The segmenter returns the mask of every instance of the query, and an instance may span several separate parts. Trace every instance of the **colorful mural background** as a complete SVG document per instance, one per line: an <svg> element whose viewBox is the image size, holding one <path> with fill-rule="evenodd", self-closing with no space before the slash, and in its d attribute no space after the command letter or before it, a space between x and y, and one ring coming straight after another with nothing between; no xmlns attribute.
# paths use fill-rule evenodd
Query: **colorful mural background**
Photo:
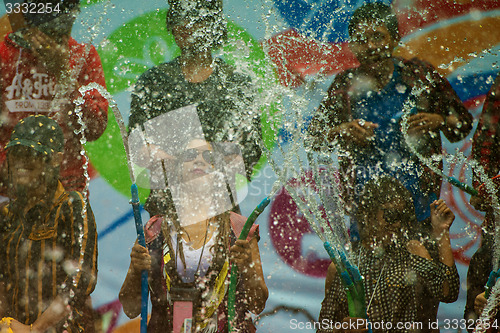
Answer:
<svg viewBox="0 0 500 333"><path fill-rule="evenodd" d="M306 101L305 119L317 107L334 75L341 70L357 64L346 46L347 24L350 14L362 1L339 1L270 0L266 1L224 0L224 9L229 21L230 35L228 45L220 51L224 58L252 76L255 84L263 89L274 89L273 100L265 100L266 110L277 111L283 121L292 119L291 109L296 97ZM397 11L403 38L398 52L405 57L417 56L430 62L449 79L455 89L477 119L486 93L499 69L500 25L500 2L488 0L394 0L393 4ZM324 277L329 262L320 242L288 199L286 192L280 192L259 220L261 235L260 245L266 279L270 292L270 298L258 324L258 332L291 332L290 319L302 322L317 318L324 293ZM73 35L78 41L91 42L98 48L104 66L107 84L124 117L128 118L131 88L137 77L148 68L175 57L179 52L164 25L166 1L150 0L139 3L131 0L109 1L88 1L83 8ZM95 171L90 186L90 200L98 223L99 239L99 278L96 290L92 295L94 306L102 315L108 331L121 326L120 332L129 331L124 327L131 324L121 310L117 296L128 268L130 249L135 239L132 210L128 202L129 181L120 137L114 120L110 113L108 129L101 139L86 146ZM468 204L469 197L445 184L442 195L449 203L458 218L452 228L454 250L463 283L459 301L450 305L441 305L439 318L462 318L465 299L465 280L468 261L476 248L482 216ZM247 195L241 206L245 216L269 193L276 176L263 160L253 181L244 189ZM466 165L447 163L446 172L470 183L470 170ZM449 153L461 151L469 155L471 134L465 141L453 145L445 140L445 150ZM273 133L271 124L263 118L265 141L272 148ZM286 142L286 130L278 132ZM145 189L141 194L142 201L148 193Z"/></svg>

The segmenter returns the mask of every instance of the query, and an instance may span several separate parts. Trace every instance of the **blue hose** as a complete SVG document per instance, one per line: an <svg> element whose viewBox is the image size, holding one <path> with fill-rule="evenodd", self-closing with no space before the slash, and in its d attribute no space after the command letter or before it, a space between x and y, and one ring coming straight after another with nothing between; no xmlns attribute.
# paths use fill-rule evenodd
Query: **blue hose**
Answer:
<svg viewBox="0 0 500 333"><path fill-rule="evenodd" d="M131 187L132 198L131 202L133 209L135 223L138 239L138 243L142 246L146 247L146 243L145 238L141 214L140 211L140 204L137 185L134 183ZM148 271L144 269L141 273L141 314L140 333L147 333L148 302Z"/></svg>

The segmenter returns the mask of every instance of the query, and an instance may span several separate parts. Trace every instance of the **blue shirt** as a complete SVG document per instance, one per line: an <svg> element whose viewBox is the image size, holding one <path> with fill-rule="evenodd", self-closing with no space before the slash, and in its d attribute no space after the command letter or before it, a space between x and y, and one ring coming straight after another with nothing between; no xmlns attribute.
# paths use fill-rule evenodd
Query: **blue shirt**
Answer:
<svg viewBox="0 0 500 333"><path fill-rule="evenodd" d="M403 107L406 100L411 97L410 92L411 88L404 84L396 66L390 81L380 92L368 91L362 93L352 99L352 114L355 119L361 119L380 125L374 131L374 140L366 147L360 147L354 159L356 164L356 188L361 187L371 179L384 175L393 177L400 181L412 194L417 218L420 221L430 216L430 203L435 199L423 194L419 185L419 176L424 171L417 159L413 157L401 131L401 118L404 112ZM409 114L415 114L416 110L412 109Z"/></svg>

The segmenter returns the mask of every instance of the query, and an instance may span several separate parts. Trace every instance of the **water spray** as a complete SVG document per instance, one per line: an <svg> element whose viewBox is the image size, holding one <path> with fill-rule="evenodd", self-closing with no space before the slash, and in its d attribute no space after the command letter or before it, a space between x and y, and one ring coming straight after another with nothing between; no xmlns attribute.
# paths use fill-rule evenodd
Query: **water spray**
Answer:
<svg viewBox="0 0 500 333"><path fill-rule="evenodd" d="M462 153L458 153L453 157L460 162L468 162L476 172L487 192L491 196L493 211L495 218L495 222L493 260L493 271L495 272L499 270L500 247L500 208L499 201L496 195L495 185L492 179L488 177L483 167L476 160L468 160ZM438 157L441 159L441 156L426 157L419 153L411 143L407 132L409 127L408 120L412 110L416 107L416 103L414 99L408 98L403 105L403 113L402 117L401 128L405 141L411 152L414 155L434 172L444 178L451 184L464 191L477 197L478 191L454 178L446 175L438 168L434 164ZM489 322L492 317L497 300L500 296L500 284L495 284L490 293L492 295L488 299L486 306L481 315L480 320L481 323ZM410 95L417 96L425 90L423 83L412 88ZM474 332L485 332L486 326L479 325ZM446 160L450 159L447 156Z"/></svg>
<svg viewBox="0 0 500 333"><path fill-rule="evenodd" d="M119 127L126 155L127 163L132 183L131 188L131 195L132 199L130 203L132 204L138 242L141 246L146 247L144 231L140 209L140 204L136 182L136 178L134 174L130 154L129 147L127 142L128 136L123 118L119 110L115 101L106 89L97 83L93 82L86 86L81 87L79 90L82 95L86 92L95 89L107 100L114 114L116 120ZM141 314L140 333L147 333L148 299L148 271L144 269L141 273Z"/></svg>

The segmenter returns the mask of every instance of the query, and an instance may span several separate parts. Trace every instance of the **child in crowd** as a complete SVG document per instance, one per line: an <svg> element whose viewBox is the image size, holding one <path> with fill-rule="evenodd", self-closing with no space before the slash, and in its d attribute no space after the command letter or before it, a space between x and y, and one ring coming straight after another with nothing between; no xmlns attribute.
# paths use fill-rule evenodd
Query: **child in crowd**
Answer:
<svg viewBox="0 0 500 333"><path fill-rule="evenodd" d="M60 172L64 155L64 132L55 120L42 115L32 115L20 120L13 130L9 141L6 146L9 184L9 201L0 205L0 258L0 327L1 333L10 328L10 332L64 332L94 332L93 315L89 307L90 295L95 287L97 279L97 233L95 220L90 205L81 192L67 191L60 180Z"/></svg>
<svg viewBox="0 0 500 333"><path fill-rule="evenodd" d="M412 240L410 227L416 220L411 193L397 180L387 177L371 181L365 186L358 209L361 241L352 258L363 276L366 295L367 314L374 332L388 331L393 332L405 332L417 329L421 331L431 330L429 322L422 317L422 306L419 296L424 291L443 302L453 302L457 299L459 290L459 279L450 245L449 229L455 217L443 200L434 201L431 205L432 238L436 242L439 253L439 262L433 261L425 247L418 240ZM343 331L335 328L335 323L340 323L349 317L346 294L333 262L329 267L325 285L325 295L320 314L321 328L317 331L322 333ZM366 330L366 326L358 327L361 331ZM413 327L409 328L407 323L413 323ZM402 324L406 327L397 327Z"/></svg>

